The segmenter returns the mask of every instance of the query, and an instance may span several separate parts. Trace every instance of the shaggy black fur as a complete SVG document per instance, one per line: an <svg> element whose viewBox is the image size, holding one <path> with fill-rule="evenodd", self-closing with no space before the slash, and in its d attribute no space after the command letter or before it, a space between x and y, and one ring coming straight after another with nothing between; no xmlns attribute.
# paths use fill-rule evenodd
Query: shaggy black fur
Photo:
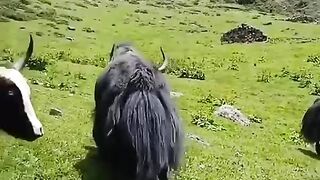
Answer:
<svg viewBox="0 0 320 180"><path fill-rule="evenodd" d="M113 47L111 54L111 63L108 69L97 81L95 89L95 118L93 130L93 136L100 153L111 165L116 179L123 180L168 180L170 170L177 170L183 153L183 132L180 121L174 105L171 101L170 96L169 89L164 77L160 72L142 58L129 44L122 44Z"/></svg>

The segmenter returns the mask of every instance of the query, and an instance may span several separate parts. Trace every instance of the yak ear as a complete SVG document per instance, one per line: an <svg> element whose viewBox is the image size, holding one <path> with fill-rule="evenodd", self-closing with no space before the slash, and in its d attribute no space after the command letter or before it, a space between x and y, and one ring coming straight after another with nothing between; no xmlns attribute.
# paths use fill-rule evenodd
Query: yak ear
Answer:
<svg viewBox="0 0 320 180"><path fill-rule="evenodd" d="M109 56L109 61L113 60L112 59L115 47L115 44L113 44L111 51L109 55L110 57Z"/></svg>
<svg viewBox="0 0 320 180"><path fill-rule="evenodd" d="M24 59L20 60L13 65L13 68L19 71L21 71L25 66L27 62L30 58L33 52L33 39L31 34L30 33L30 38L29 45L27 50L26 55Z"/></svg>

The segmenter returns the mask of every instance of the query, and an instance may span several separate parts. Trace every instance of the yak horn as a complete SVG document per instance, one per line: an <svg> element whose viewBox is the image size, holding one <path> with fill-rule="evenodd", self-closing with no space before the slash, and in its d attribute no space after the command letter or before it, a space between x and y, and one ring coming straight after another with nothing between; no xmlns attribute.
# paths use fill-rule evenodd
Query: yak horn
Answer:
<svg viewBox="0 0 320 180"><path fill-rule="evenodd" d="M109 55L110 56L109 61L111 61L112 60L115 48L115 44L113 44L111 51Z"/></svg>
<svg viewBox="0 0 320 180"><path fill-rule="evenodd" d="M13 65L13 68L19 71L21 71L23 69L27 62L30 58L33 52L34 45L32 36L30 33L30 39L28 48L26 54L25 58L17 62Z"/></svg>
<svg viewBox="0 0 320 180"><path fill-rule="evenodd" d="M161 71L165 70L169 62L169 60L164 53L162 47L160 47L161 53L162 53L163 61L164 61L162 65L160 65L162 66L157 69L160 71Z"/></svg>

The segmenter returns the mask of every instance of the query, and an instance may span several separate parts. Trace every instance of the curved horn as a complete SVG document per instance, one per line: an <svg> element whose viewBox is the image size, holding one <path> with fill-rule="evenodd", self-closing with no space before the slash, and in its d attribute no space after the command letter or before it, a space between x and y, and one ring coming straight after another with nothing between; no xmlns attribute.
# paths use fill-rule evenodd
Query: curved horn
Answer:
<svg viewBox="0 0 320 180"><path fill-rule="evenodd" d="M111 62L111 58L112 59L115 47L115 44L113 44L110 54L109 62L110 60Z"/></svg>
<svg viewBox="0 0 320 180"><path fill-rule="evenodd" d="M29 46L28 47L25 58L17 62L13 65L13 68L19 71L21 71L25 66L27 62L30 58L33 52L34 45L32 35L30 34Z"/></svg>
<svg viewBox="0 0 320 180"><path fill-rule="evenodd" d="M162 66L157 69L160 71L161 71L165 70L169 62L169 60L164 53L162 47L160 47L160 50L162 54L163 60L164 61L162 65L160 65Z"/></svg>

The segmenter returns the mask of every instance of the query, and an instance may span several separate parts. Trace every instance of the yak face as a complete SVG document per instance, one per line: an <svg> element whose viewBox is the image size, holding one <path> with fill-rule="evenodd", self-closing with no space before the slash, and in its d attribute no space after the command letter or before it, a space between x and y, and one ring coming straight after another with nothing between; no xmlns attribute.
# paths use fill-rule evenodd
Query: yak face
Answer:
<svg viewBox="0 0 320 180"><path fill-rule="evenodd" d="M30 35L30 41L28 51L25 59L16 63L11 69L0 67L0 129L3 130L10 135L14 136L14 137L29 141L33 141L39 137L43 136L43 132L42 125L38 119L31 103L30 97L31 93L30 88L26 80L23 76L19 71L22 70L32 53L33 49L33 41Z"/></svg>

